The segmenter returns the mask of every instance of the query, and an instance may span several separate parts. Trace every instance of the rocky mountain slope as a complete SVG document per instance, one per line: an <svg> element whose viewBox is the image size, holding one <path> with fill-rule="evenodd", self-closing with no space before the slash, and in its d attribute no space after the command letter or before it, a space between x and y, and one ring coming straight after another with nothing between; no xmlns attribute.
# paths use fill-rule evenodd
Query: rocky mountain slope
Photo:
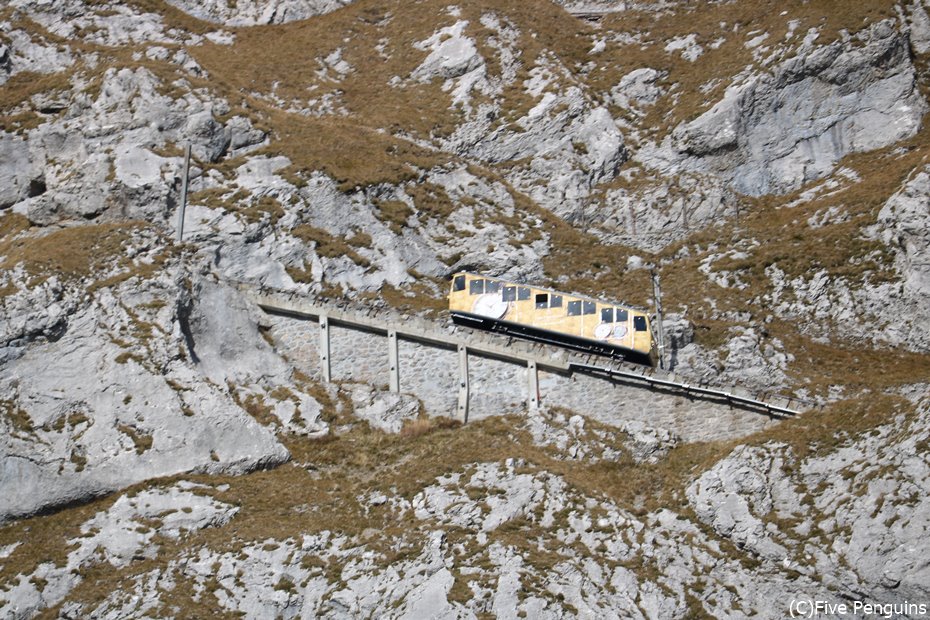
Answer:
<svg viewBox="0 0 930 620"><path fill-rule="evenodd" d="M248 617L785 617L791 599L888 604L929 600L930 472L930 135L925 127L930 18L921 1L870 0L846 6L821 1L643 2L246 1L196 3L183 0L10 0L0 13L0 615L114 618L243 614ZM240 282L397 309L441 320L447 275L463 268L651 306L651 272L662 281L670 364L684 378L795 396L812 406L805 414L739 440L687 444L664 429L594 422L590 412L550 409L459 426L444 412L373 386L318 383L296 368L258 310L235 288ZM191 144L192 164L183 243L176 240L184 151Z"/></svg>

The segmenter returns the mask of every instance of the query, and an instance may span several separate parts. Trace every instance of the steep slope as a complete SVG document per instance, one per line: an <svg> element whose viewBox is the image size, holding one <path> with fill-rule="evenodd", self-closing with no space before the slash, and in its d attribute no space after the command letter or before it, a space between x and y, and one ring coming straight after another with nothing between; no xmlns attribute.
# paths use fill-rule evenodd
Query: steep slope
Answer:
<svg viewBox="0 0 930 620"><path fill-rule="evenodd" d="M923 4L873 0L842 7L821 0L566 4L574 10L604 12L598 20L581 20L549 1L461 3L389 0L199 3L14 0L0 9L0 519L0 607L3 615L85 617L201 616L221 612L252 617L453 616L784 617L791 597L883 603L926 598L928 459L930 144L924 122L930 22ZM653 270L663 282L669 360L679 377L785 393L819 405L800 417L738 441L686 444L662 428L596 424L588 412L552 410L458 426L410 395L385 394L376 386L318 384L297 370L261 314L234 287L239 282L395 307L441 320L446 275L463 268L650 306ZM193 152L184 243L175 240L185 145Z"/></svg>

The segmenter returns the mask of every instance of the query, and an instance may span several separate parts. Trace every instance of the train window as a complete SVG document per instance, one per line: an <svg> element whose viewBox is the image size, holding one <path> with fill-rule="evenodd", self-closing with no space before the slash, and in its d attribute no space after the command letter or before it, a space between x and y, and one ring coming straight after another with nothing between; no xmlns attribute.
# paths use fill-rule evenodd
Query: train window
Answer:
<svg viewBox="0 0 930 620"><path fill-rule="evenodd" d="M488 280L486 283L486 293L495 293L499 292L501 287L501 283L496 281Z"/></svg>
<svg viewBox="0 0 930 620"><path fill-rule="evenodd" d="M485 287L485 280L481 279L475 279L470 281L470 289L469 291L471 295L480 294L484 293Z"/></svg>
<svg viewBox="0 0 930 620"><path fill-rule="evenodd" d="M504 286L502 292L502 300L506 302L516 300L516 286Z"/></svg>
<svg viewBox="0 0 930 620"><path fill-rule="evenodd" d="M628 310L619 308L616 311L616 322L626 322L628 319Z"/></svg>
<svg viewBox="0 0 930 620"><path fill-rule="evenodd" d="M614 323L614 313L613 308L603 308L601 311L601 323Z"/></svg>
<svg viewBox="0 0 930 620"><path fill-rule="evenodd" d="M569 301L567 305L567 316L577 316L581 315L581 301Z"/></svg>
<svg viewBox="0 0 930 620"><path fill-rule="evenodd" d="M455 276L453 283L453 291L457 292L465 290L465 275Z"/></svg>
<svg viewBox="0 0 930 620"><path fill-rule="evenodd" d="M548 308L549 297L547 293L535 294L535 304L537 309L543 309Z"/></svg>
<svg viewBox="0 0 930 620"><path fill-rule="evenodd" d="M518 291L518 300L522 301L530 299L531 295L530 289L526 287L519 287L517 293Z"/></svg>
<svg viewBox="0 0 930 620"><path fill-rule="evenodd" d="M552 308L562 307L563 296L559 295L552 295L550 299L549 307Z"/></svg>
<svg viewBox="0 0 930 620"><path fill-rule="evenodd" d="M634 316L633 322L634 324L634 329L638 332L642 332L647 330L646 316Z"/></svg>
<svg viewBox="0 0 930 620"><path fill-rule="evenodd" d="M583 301L583 315L590 315L596 313L596 303L588 301Z"/></svg>

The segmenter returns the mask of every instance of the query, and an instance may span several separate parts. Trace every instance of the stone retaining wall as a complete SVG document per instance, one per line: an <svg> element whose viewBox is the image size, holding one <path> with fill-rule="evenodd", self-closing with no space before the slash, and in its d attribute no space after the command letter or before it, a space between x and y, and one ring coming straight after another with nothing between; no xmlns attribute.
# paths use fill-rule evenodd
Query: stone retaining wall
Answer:
<svg viewBox="0 0 930 620"><path fill-rule="evenodd" d="M710 401L695 399L580 373L556 373L541 368L538 373L542 405L565 407L604 423L616 425L624 421L637 420L650 426L669 429L686 441L704 441L744 436L778 422L767 415ZM419 397L430 416L455 416L458 396L458 354L456 349L430 345L399 338L400 391ZM469 353L470 420L526 410L528 385L525 365L485 357ZM364 382L386 390L389 382L388 343L386 335L330 322L331 375L334 381ZM280 350L301 370L318 381L322 379L319 351L319 328L316 321L268 314L272 338Z"/></svg>

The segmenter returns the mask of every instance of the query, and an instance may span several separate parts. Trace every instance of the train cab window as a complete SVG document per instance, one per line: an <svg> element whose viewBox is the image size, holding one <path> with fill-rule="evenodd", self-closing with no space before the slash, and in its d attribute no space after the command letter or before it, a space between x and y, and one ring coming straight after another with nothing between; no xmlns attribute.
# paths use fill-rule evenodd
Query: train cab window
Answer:
<svg viewBox="0 0 930 620"><path fill-rule="evenodd" d="M549 295L546 293L535 294L535 305L537 309L545 309L549 307Z"/></svg>
<svg viewBox="0 0 930 620"><path fill-rule="evenodd" d="M563 297L560 295L552 295L549 302L549 308L557 308L562 307Z"/></svg>
<svg viewBox="0 0 930 620"><path fill-rule="evenodd" d="M601 311L601 323L611 323L615 322L613 321L614 313L613 308L603 308Z"/></svg>
<svg viewBox="0 0 930 620"><path fill-rule="evenodd" d="M498 293L501 288L501 283L497 281L487 280L486 283L486 293Z"/></svg>
<svg viewBox="0 0 930 620"><path fill-rule="evenodd" d="M471 295L479 294L483 294L485 290L485 280L481 279L475 279L470 281L470 287L469 291Z"/></svg>
<svg viewBox="0 0 930 620"><path fill-rule="evenodd" d="M581 316L581 301L569 301L567 305L567 316Z"/></svg>
<svg viewBox="0 0 930 620"><path fill-rule="evenodd" d="M587 315L596 314L596 303L588 301L583 301L583 309L582 314Z"/></svg>
<svg viewBox="0 0 930 620"><path fill-rule="evenodd" d="M616 322L626 322L628 319L628 310L619 308L616 311Z"/></svg>
<svg viewBox="0 0 930 620"><path fill-rule="evenodd" d="M502 300L506 302L512 301L516 300L516 286L504 286L502 290Z"/></svg>
<svg viewBox="0 0 930 620"><path fill-rule="evenodd" d="M635 331L639 332L643 332L647 330L647 325L645 316L634 316L633 322Z"/></svg>
<svg viewBox="0 0 930 620"><path fill-rule="evenodd" d="M529 288L525 287L519 287L517 292L518 294L518 300L522 301L529 300L531 296L531 292Z"/></svg>
<svg viewBox="0 0 930 620"><path fill-rule="evenodd" d="M466 280L464 275L460 275L455 277L453 281L453 292L457 292L465 290L465 282Z"/></svg>

